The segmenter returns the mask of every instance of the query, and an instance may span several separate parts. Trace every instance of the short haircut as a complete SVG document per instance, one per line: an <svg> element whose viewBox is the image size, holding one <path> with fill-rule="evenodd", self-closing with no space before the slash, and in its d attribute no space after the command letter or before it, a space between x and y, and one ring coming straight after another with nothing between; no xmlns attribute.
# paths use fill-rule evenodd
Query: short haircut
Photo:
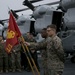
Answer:
<svg viewBox="0 0 75 75"><path fill-rule="evenodd" d="M47 28L43 28L42 30L47 30Z"/></svg>
<svg viewBox="0 0 75 75"><path fill-rule="evenodd" d="M50 25L48 25L47 28L52 28L56 30L57 30L57 29L56 25L52 24Z"/></svg>

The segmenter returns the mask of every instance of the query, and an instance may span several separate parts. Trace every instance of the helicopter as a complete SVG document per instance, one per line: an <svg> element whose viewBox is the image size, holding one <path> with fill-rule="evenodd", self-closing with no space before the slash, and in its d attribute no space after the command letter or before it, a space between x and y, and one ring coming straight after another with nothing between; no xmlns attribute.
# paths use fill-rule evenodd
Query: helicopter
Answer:
<svg viewBox="0 0 75 75"><path fill-rule="evenodd" d="M33 12L33 14L32 14L35 20L34 26L35 32L36 32L40 33L41 29L46 27L47 25L54 24L57 26L57 32L58 36L62 39L63 47L65 52L66 58L69 54L72 55L71 60L74 64L75 62L75 15L74 17L75 9L75 0L65 0L67 1L63 0L60 0L59 4L57 8L57 9L50 8L50 6L48 5L41 5L38 7L34 7L34 5L33 5L27 0L25 0L23 3L23 5L28 6Z"/></svg>
<svg viewBox="0 0 75 75"><path fill-rule="evenodd" d="M60 33L59 34L60 38L61 37L63 44L64 49L68 57L69 53L70 54L72 55L71 60L74 64L75 62L75 41L74 43L75 37L75 15L74 17L75 9L75 4L74 6L75 2L74 0L68 0L64 1L66 0L61 0L58 8L59 10L59 8L65 12L64 16L63 17L63 25L61 29L62 29Z"/></svg>

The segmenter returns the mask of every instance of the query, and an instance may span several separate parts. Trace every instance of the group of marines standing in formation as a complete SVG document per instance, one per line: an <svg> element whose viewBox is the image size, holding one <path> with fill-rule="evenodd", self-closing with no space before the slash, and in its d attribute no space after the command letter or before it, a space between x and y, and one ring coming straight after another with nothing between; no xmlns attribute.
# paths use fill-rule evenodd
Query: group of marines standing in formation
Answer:
<svg viewBox="0 0 75 75"><path fill-rule="evenodd" d="M44 73L43 75L62 75L64 67L65 58L64 57L64 51L62 46L62 42L60 38L56 35L56 31L57 29L56 25L52 24L52 25L47 26L47 28L43 28L41 32L42 39L43 37L44 39L42 41L38 42L37 43L32 34L28 33L24 36L24 38L26 42L23 43L26 45L27 45L33 58L38 69L40 72L40 68L38 64L37 55L37 50L40 50L42 58L42 65ZM2 36L0 39L0 61L1 59L0 64L0 72L2 73L3 71L7 72L11 70L13 72L17 71L16 70L20 72L21 72L23 65L24 67L24 69L30 69L30 66L26 66L27 63L28 65L28 62L25 55L20 43L18 45L14 46L10 54L7 54L5 51L4 47L5 43L2 39Z"/></svg>

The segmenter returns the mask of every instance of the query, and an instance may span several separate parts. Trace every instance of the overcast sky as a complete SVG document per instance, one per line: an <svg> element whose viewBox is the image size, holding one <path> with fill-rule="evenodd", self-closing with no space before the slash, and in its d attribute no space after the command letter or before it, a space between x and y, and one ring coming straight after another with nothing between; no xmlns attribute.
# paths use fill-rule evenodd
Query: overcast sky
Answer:
<svg viewBox="0 0 75 75"><path fill-rule="evenodd" d="M22 4L24 0L0 0L0 20L7 19L9 18L8 11L8 7L11 9L16 10L24 8L26 8L26 6L22 5ZM37 5L39 5L52 2L58 1L60 0L45 0L32 4L36 6ZM18 13L19 15L24 14L24 15L31 14L33 12L30 10L26 11L25 11Z"/></svg>

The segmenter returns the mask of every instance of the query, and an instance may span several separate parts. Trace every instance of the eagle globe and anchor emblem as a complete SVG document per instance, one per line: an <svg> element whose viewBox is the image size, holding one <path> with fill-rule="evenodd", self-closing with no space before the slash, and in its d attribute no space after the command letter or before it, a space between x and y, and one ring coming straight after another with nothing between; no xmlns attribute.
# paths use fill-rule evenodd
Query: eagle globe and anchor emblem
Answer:
<svg viewBox="0 0 75 75"><path fill-rule="evenodd" d="M14 38L16 34L15 31L9 30L8 28L7 33L7 39L13 39ZM6 49L9 54L11 49L12 49L12 45L10 44L9 43Z"/></svg>
<svg viewBox="0 0 75 75"><path fill-rule="evenodd" d="M11 39L15 37L15 32L11 30L8 29L7 32L7 39Z"/></svg>

